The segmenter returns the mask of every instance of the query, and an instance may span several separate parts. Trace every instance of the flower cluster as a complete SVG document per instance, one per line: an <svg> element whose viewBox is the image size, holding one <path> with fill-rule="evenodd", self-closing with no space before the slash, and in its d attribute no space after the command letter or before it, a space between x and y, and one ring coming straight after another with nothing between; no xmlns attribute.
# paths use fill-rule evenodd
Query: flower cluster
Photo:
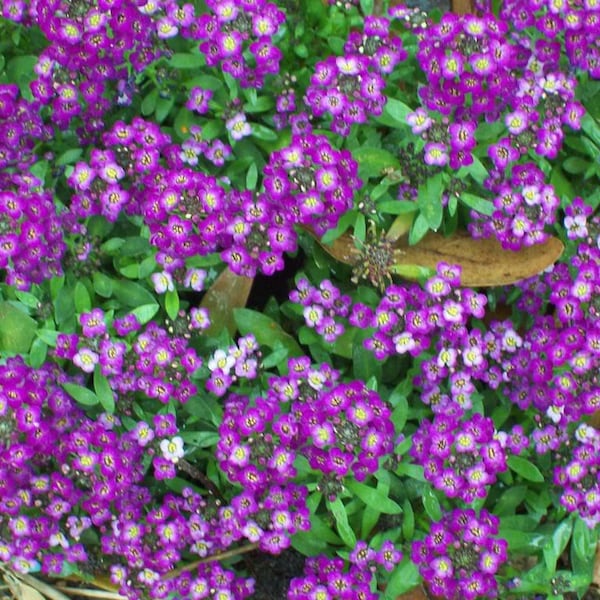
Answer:
<svg viewBox="0 0 600 600"><path fill-rule="evenodd" d="M453 600L460 598L468 600L484 597L495 597L497 593L497 583L494 576L507 558L507 544L505 540L493 537L498 533L499 518L482 509L478 515L474 510L455 509L443 515L440 521L432 523L429 533L424 540L413 542L411 556L428 585L430 591L433 595Z"/></svg>
<svg viewBox="0 0 600 600"><path fill-rule="evenodd" d="M194 322L190 317L177 319L170 333L152 321L139 333L140 326L133 313L113 321L112 326L116 334L109 335L105 315L101 309L95 308L92 312L79 315L82 335L60 333L57 337L55 353L57 357L70 360L85 373L94 373L98 364L100 372L109 380L112 389L125 397L139 391L166 404L173 398L184 404L198 390L189 378L201 365L201 360L189 343L190 332L194 327ZM130 341L126 335L132 331L136 331L135 339Z"/></svg>
<svg viewBox="0 0 600 600"><path fill-rule="evenodd" d="M569 453L570 460L562 466L557 466L554 471L552 482L561 489L561 504L572 512L577 511L591 529L595 528L600 522L600 466L599 462L600 450L600 434L596 429L584 424L580 424L575 433L575 442Z"/></svg>
<svg viewBox="0 0 600 600"><path fill-rule="evenodd" d="M511 23L517 31L535 30L558 46L557 51L560 52L560 44L562 40L568 58L573 66L588 72L592 78L600 78L600 51L597 46L597 30L600 17L600 7L595 2L566 3L560 10L556 10L556 4L548 0L539 0L535 2L529 2L522 0L510 0L503 3L500 12L499 17Z"/></svg>
<svg viewBox="0 0 600 600"><path fill-rule="evenodd" d="M390 35L388 19L381 17L366 17L363 33L355 32L351 33L344 47L346 54L340 57L329 57L324 61L317 63L304 99L312 114L318 117L327 114L332 117L331 130L346 137L350 132L352 123L365 123L371 115L377 116L381 114L386 101L383 91L385 84L382 75L390 73L398 63L406 57L400 38Z"/></svg>
<svg viewBox="0 0 600 600"><path fill-rule="evenodd" d="M29 102L20 96L17 85L11 84L0 84L0 169L4 171L15 167L17 171L25 171L36 159L34 152L35 145L41 140L45 141L51 138L50 128L44 124L40 117L37 102Z"/></svg>
<svg viewBox="0 0 600 600"><path fill-rule="evenodd" d="M340 489L344 478L351 473L358 481L377 470L380 459L389 454L393 446L393 428L390 418L390 410L375 392L367 389L362 382L333 384L338 374L323 365L318 369L311 366L309 359L290 360L290 376L272 379L268 396L251 399L231 394L226 401L217 454L222 469L232 481L238 482L248 489L262 492L268 484L285 485L296 476L295 458L301 455L305 457L312 469L321 473L319 485L327 495L335 496Z"/></svg>
<svg viewBox="0 0 600 600"><path fill-rule="evenodd" d="M205 382L206 389L219 397L223 396L233 384L241 379L255 379L258 374L259 361L261 357L259 346L253 333L239 338L237 342L225 349L221 348L217 349L207 361L207 366L210 372L210 378Z"/></svg>
<svg viewBox="0 0 600 600"><path fill-rule="evenodd" d="M350 311L351 299L348 295L342 295L340 290L328 280L323 280L316 289L305 277L299 279L296 285L296 289L291 291L289 297L292 302L299 304L303 307L303 316L307 326L315 329L318 334L328 343L333 343L344 331L344 326L339 320L347 318Z"/></svg>
<svg viewBox="0 0 600 600"><path fill-rule="evenodd" d="M533 315L533 322L513 356L498 360L502 370L507 374L504 389L510 399L522 409L532 406L554 424L565 430L568 425L600 409L600 384L597 375L600 364L600 329L598 325L600 284L600 249L597 244L590 245L582 241L569 264L556 265L552 271L535 280L526 281L521 284L524 293L517 303L519 309ZM578 212L583 218L583 236L596 227L593 221L586 225L584 208ZM548 298L553 315L543 315L545 306L540 298Z"/></svg>
<svg viewBox="0 0 600 600"><path fill-rule="evenodd" d="M436 415L433 421L423 420L413 438L413 443L410 454L418 463L423 465L425 478L450 498L459 498L468 504L478 498L484 498L487 494L487 487L496 481L497 473L507 470L505 451L495 436L495 428L492 420L476 413L472 417L463 419L446 415Z"/></svg>
<svg viewBox="0 0 600 600"><path fill-rule="evenodd" d="M309 557L305 563L304 576L291 579L287 600L310 600L314 598L326 598L330 600L342 600L352 598L363 600L375 600L380 596L371 591L371 581L374 573L379 566L390 572L403 557L390 541L385 541L380 549L376 550L368 546L366 542L359 540L350 555L348 567L341 558L329 558L325 556Z"/></svg>
<svg viewBox="0 0 600 600"><path fill-rule="evenodd" d="M213 14L205 14L198 17L197 28L194 37L203 40L199 47L209 66L219 66L222 71L229 74L239 81L242 87L262 88L266 75L277 73L282 55L281 50L273 44L273 40L285 19L285 15L275 4L262 0L244 0L240 2L216 0L208 0L206 4Z"/></svg>
<svg viewBox="0 0 600 600"><path fill-rule="evenodd" d="M472 210L469 231L475 237L493 237L499 240L504 248L515 250L543 242L549 237L545 229L554 224L560 203L553 186L545 182L545 177L542 171L532 163L513 165L511 176L496 185L491 184L495 196L493 202L494 210L489 218Z"/></svg>
<svg viewBox="0 0 600 600"><path fill-rule="evenodd" d="M6 270L6 282L18 289L26 290L34 283L38 283L62 273L62 260L67 248L64 237L68 227L67 221L58 214L50 191L41 190L40 182L32 178L10 177L11 181L0 192L0 269Z"/></svg>
<svg viewBox="0 0 600 600"><path fill-rule="evenodd" d="M138 72L165 53L166 47L160 43L160 38L168 37L167 31L190 25L193 20L193 10L181 9L174 0L163 3L148 3L144 6L123 0L108 3L51 0L32 4L28 12L7 16L18 21L25 20L40 27L50 44L39 56L35 69L37 77L31 84L32 95L42 104L50 108L53 122L61 129L66 129L77 116L84 123L79 135L88 138L104 128L103 117L113 103L130 104L135 90L135 78L129 75L127 62Z"/></svg>
<svg viewBox="0 0 600 600"><path fill-rule="evenodd" d="M264 169L264 185L268 201L287 211L292 223L299 223L313 228L319 236L336 226L339 217L352 206L355 189L359 188L362 182L357 177L358 165L348 150L336 150L325 136L307 132L302 135L293 135L290 144L270 155L269 162Z"/></svg>

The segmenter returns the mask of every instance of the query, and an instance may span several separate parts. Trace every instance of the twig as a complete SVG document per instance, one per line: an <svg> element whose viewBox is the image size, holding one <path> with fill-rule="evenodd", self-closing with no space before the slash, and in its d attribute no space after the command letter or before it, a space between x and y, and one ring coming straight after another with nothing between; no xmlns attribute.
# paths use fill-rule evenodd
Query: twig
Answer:
<svg viewBox="0 0 600 600"><path fill-rule="evenodd" d="M167 573L164 577L165 580L173 579L183 572L191 571L199 565L226 559L231 557L250 552L258 548L258 543L253 543L233 550L231 550L218 554L212 555L206 558L200 559Z"/></svg>
<svg viewBox="0 0 600 600"><path fill-rule="evenodd" d="M194 479L200 482L207 489L210 494L219 499L223 499L217 487L208 477L197 468L185 459L180 459L177 464L177 467Z"/></svg>
<svg viewBox="0 0 600 600"><path fill-rule="evenodd" d="M92 598L96 598L108 600L126 600L126 598L118 593L92 589L68 587L60 585L56 587L63 592L69 594Z"/></svg>

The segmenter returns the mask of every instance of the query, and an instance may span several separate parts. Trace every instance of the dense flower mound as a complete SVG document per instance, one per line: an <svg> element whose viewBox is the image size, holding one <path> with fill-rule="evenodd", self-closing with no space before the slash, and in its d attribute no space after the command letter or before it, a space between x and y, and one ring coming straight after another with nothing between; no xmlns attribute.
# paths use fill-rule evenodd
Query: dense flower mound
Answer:
<svg viewBox="0 0 600 600"><path fill-rule="evenodd" d="M169 51L163 40L176 34L182 28L182 35L195 19L191 5L182 8L173 0L162 3L138 3L122 0L107 2L103 0L83 1L50 0L46 2L15 3L12 10L4 10L6 17L29 26L37 25L51 44L39 55L35 68L36 78L31 84L31 91L40 104L49 107L52 121L61 129L67 129L75 121L81 125L79 135L86 140L96 135L104 128L104 116L115 103L122 105L130 104L136 91L135 76L130 75L129 64L136 73Z"/></svg>
<svg viewBox="0 0 600 600"><path fill-rule="evenodd" d="M581 423L575 433L575 439L569 454L570 459L563 457L563 464L554 469L553 483L561 489L561 504L571 512L577 511L591 529L595 528L600 522L600 434L596 429Z"/></svg>
<svg viewBox="0 0 600 600"><path fill-rule="evenodd" d="M483 597L497 597L497 583L494 576L507 558L507 545L505 540L497 539L499 521L497 517L482 509L478 514L472 509L456 509L444 514L439 521L432 523L430 531L424 540L413 542L411 558L419 567L419 571L428 584L430 592L434 595L452 600L463 598L467 600Z"/></svg>
<svg viewBox="0 0 600 600"><path fill-rule="evenodd" d="M63 272L62 260L66 252L67 248L64 238L68 224L57 212L51 192L42 189L40 180L30 177L11 176L5 180L5 184L0 192L0 268L6 271L6 282L18 289L27 290L35 283L40 283Z"/></svg>
<svg viewBox="0 0 600 600"><path fill-rule="evenodd" d="M307 358L290 360L288 376L271 379L268 396L251 399L233 394L226 401L217 454L221 468L231 480L240 484L246 489L261 492L270 484L284 485L293 480L298 472L294 460L302 455L314 471L319 473L319 487L326 495L334 497L342 490L344 477L351 476L360 481L378 469L380 460L388 456L393 447L394 435L390 409L373 390L368 390L362 382L334 383L340 375L326 366L314 367Z"/></svg>
<svg viewBox="0 0 600 600"><path fill-rule="evenodd" d="M390 73L398 63L407 56L399 37L390 34L390 21L383 17L366 17L363 33L351 32L344 47L345 56L332 56L317 64L304 100L313 115L317 117L324 115L332 117L331 130L343 136L349 135L353 123L365 123L371 115L377 116L382 113L386 100L383 90L386 84L383 75Z"/></svg>
<svg viewBox="0 0 600 600"><path fill-rule="evenodd" d="M285 15L275 4L262 0L243 0L238 2L217 0L208 0L206 3L212 14L201 15L198 19L195 37L202 40L199 48L206 58L207 65L216 66L239 81L242 87L262 88L266 75L279 72L279 63L282 57L282 52L274 43L274 39L285 19Z"/></svg>
<svg viewBox="0 0 600 600"><path fill-rule="evenodd" d="M534 27L559 48L563 44L568 58L573 66L588 72L590 76L596 78L600 77L600 51L597 45L598 26L600 22L600 5L596 2L585 2L557 3L550 0L509 0L501 4L500 17L513 24L516 30L521 30Z"/></svg>
<svg viewBox="0 0 600 600"><path fill-rule="evenodd" d="M417 463L423 465L425 478L433 483L434 487L443 491L448 498L458 497L468 504L479 498L485 498L487 494L487 487L495 482L497 473L507 470L505 450L497 439L493 421L476 413L472 417L464 419L438 414L432 422L426 420L422 422L413 437L413 444L410 453Z"/></svg>
<svg viewBox="0 0 600 600"><path fill-rule="evenodd" d="M500 241L504 248L514 250L544 242L548 237L547 228L555 223L556 215L560 202L552 185L546 184L543 172L531 162L512 166L511 175L491 187L495 195L493 202L494 210L490 218L472 211L469 230L473 237L494 237Z"/></svg>
<svg viewBox="0 0 600 600"><path fill-rule="evenodd" d="M329 600L345 600L350 598L360 600L376 600L380 596L371 591L371 582L373 574L379 566L391 571L403 556L396 550L391 542L384 542L380 549L376 550L370 547L364 541L359 540L349 558L350 565L347 569L343 560L339 558L331 558L324 556L310 557L305 563L304 576L293 578L287 596L288 600L310 600L316 598L323 598Z"/></svg>

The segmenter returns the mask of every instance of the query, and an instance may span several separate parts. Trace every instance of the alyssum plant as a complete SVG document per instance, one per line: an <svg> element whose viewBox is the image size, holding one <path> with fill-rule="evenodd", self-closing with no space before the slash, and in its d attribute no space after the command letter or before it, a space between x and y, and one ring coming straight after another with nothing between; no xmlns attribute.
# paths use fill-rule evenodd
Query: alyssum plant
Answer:
<svg viewBox="0 0 600 600"><path fill-rule="evenodd" d="M0 36L0 558L5 570L48 578L78 577L132 598L238 599L265 594L253 562L259 554L304 557L277 594L298 600L394 598L421 583L441 598L581 597L592 582L600 516L600 437L592 418L600 408L600 220L597 216L600 143L600 4L591 0L511 0L478 5L476 15L443 14L368 0L326 3L319 0L192 0L3 0Z"/></svg>

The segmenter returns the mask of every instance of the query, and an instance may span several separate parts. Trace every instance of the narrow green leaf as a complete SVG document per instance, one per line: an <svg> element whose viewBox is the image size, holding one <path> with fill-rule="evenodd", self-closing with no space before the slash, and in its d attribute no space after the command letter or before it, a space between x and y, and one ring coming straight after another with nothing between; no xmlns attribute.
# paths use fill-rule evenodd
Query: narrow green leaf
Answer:
<svg viewBox="0 0 600 600"><path fill-rule="evenodd" d="M369 507L377 510L382 513L395 515L402 513L402 508L396 502L392 500L380 489L371 487L365 484L355 481L350 481L345 483L345 487L355 495Z"/></svg>
<svg viewBox="0 0 600 600"><path fill-rule="evenodd" d="M170 319L174 321L177 318L180 306L180 302L177 290L173 289L166 292L165 297L165 310Z"/></svg>
<svg viewBox="0 0 600 600"><path fill-rule="evenodd" d="M204 55L200 54L184 53L174 53L169 60L169 65L176 69L196 69L204 66L206 61Z"/></svg>
<svg viewBox="0 0 600 600"><path fill-rule="evenodd" d="M434 521L439 521L442 516L442 512L439 500L432 489L426 489L423 495L422 501L426 512L430 518Z"/></svg>
<svg viewBox="0 0 600 600"><path fill-rule="evenodd" d="M50 329L40 329L35 332L37 337L49 346L51 347L55 347L57 338L60 332Z"/></svg>
<svg viewBox="0 0 600 600"><path fill-rule="evenodd" d="M28 292L17 290L15 293L16 298L24 305L32 309L37 309L40 303L39 299L33 294Z"/></svg>
<svg viewBox="0 0 600 600"><path fill-rule="evenodd" d="M160 307L157 303L150 303L152 304L147 304L137 307L129 313L134 314L140 324L144 324L150 321L158 311Z"/></svg>
<svg viewBox="0 0 600 600"><path fill-rule="evenodd" d="M428 219L421 212L413 222L412 226L409 233L409 245L414 245L418 243L427 233L430 229Z"/></svg>
<svg viewBox="0 0 600 600"><path fill-rule="evenodd" d="M494 210L494 206L492 202L483 198L474 195L469 193L462 193L460 196L460 200L463 204L476 211L480 213L488 216L492 215Z"/></svg>
<svg viewBox="0 0 600 600"><path fill-rule="evenodd" d="M337 498L333 501L327 500L327 505L335 520L338 532L342 540L346 545L348 547L353 549L356 545L357 540L354 532L350 526L344 504L340 498Z"/></svg>
<svg viewBox="0 0 600 600"><path fill-rule="evenodd" d="M87 388L77 384L71 383L63 383L62 387L66 390L69 395L75 399L77 403L87 406L93 406L98 404L99 400L95 393Z"/></svg>
<svg viewBox="0 0 600 600"><path fill-rule="evenodd" d="M412 540L414 532L415 526L415 518L413 509L410 502L407 498L403 504L403 513L402 532L405 540Z"/></svg>
<svg viewBox="0 0 600 600"><path fill-rule="evenodd" d="M115 408L115 399L113 391L106 377L102 374L100 365L96 365L93 377L94 388L98 400L107 413L112 414Z"/></svg>
<svg viewBox="0 0 600 600"><path fill-rule="evenodd" d="M395 155L388 151L381 148L362 146L353 150L352 153L359 166L359 171L360 175L368 178L381 176L384 170L391 167L395 169L400 166L399 160Z"/></svg>
<svg viewBox="0 0 600 600"><path fill-rule="evenodd" d="M419 584L421 580L417 566L412 562L407 555L394 570L391 575L383 595L383 600L397 600L403 594L413 589Z"/></svg>
<svg viewBox="0 0 600 600"><path fill-rule="evenodd" d="M419 186L417 200L417 204L421 212L420 214L424 216L430 229L436 231L441 225L443 214L442 196L444 189L441 173L427 179L425 183Z"/></svg>
<svg viewBox="0 0 600 600"><path fill-rule="evenodd" d="M510 456L507 460L507 464L512 471L529 481L542 483L545 479L539 468L526 459L519 456Z"/></svg>
<svg viewBox="0 0 600 600"><path fill-rule="evenodd" d="M88 291L85 285L81 281L77 281L75 285L74 292L74 301L75 309L77 313L83 313L91 311L91 299Z"/></svg>
<svg viewBox="0 0 600 600"><path fill-rule="evenodd" d="M29 362L30 366L37 369L41 367L45 361L47 356L47 352L48 346L41 338L37 338L33 340L29 354Z"/></svg>
<svg viewBox="0 0 600 600"><path fill-rule="evenodd" d="M155 110L159 95L158 89L154 88L145 96L142 102L141 107L141 112L143 116L148 116L152 114Z"/></svg>
<svg viewBox="0 0 600 600"><path fill-rule="evenodd" d="M80 158L83 153L83 148L73 148L64 152L57 158L55 162L56 166L62 166L72 164L76 162Z"/></svg>

